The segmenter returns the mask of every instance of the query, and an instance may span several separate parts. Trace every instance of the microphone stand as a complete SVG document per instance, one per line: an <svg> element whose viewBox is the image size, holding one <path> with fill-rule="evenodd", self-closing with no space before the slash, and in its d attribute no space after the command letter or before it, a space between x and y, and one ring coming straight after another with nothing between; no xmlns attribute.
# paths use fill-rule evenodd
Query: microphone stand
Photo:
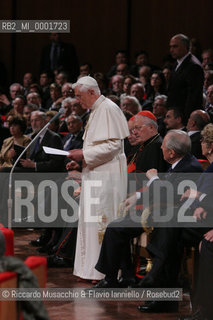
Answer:
<svg viewBox="0 0 213 320"><path fill-rule="evenodd" d="M41 134L48 128L49 124L56 120L58 117L64 113L64 108L61 108L57 114L41 129L32 140L25 148L18 157L13 165L9 175L9 185L8 204L8 229L11 229L12 227L12 207L13 203L12 196L12 176L15 168L17 164L23 155L30 147Z"/></svg>

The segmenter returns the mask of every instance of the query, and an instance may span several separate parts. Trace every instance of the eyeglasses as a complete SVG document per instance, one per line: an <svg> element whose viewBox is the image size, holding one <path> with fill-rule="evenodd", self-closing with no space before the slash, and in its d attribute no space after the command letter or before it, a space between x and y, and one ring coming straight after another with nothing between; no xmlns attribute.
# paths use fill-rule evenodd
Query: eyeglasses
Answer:
<svg viewBox="0 0 213 320"><path fill-rule="evenodd" d="M136 126L130 130L130 133L134 133L136 131L140 131L144 126L148 126L144 124L145 125L137 126Z"/></svg>

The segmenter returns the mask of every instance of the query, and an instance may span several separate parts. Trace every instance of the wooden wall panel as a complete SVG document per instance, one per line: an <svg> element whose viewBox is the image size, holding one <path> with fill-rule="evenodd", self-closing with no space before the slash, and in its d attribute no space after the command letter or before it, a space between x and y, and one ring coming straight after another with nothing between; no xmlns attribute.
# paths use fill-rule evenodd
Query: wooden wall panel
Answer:
<svg viewBox="0 0 213 320"><path fill-rule="evenodd" d="M133 7L132 10L132 32L131 53L132 59L135 52L141 49L147 50L150 54L150 59L153 64L162 65L162 59L169 51L169 41L171 37L177 33L183 33L189 36L199 39L202 44L203 48L213 47L212 27L210 23L211 19L211 14L213 10L213 2L210 0L199 0L163 1L151 0L147 1L143 0L134 0L132 3Z"/></svg>
<svg viewBox="0 0 213 320"><path fill-rule="evenodd" d="M163 1L155 0L89 0L85 1L69 0L38 0L34 1L18 0L7 0L0 3L1 19L11 19L13 10L13 4L16 3L16 19L70 19L71 23L71 33L62 35L62 40L72 42L76 48L80 62L89 61L92 63L94 71L107 71L114 61L114 53L118 48L127 49L128 41L128 37L130 37L130 51L132 64L135 51L142 49L147 50L150 54L152 64L161 64L163 56L169 52L168 42L172 35L181 32L185 33L191 37L195 37L200 40L204 48L213 47L212 27L211 25L213 4L212 0L183 0L175 1L167 0ZM39 71L39 64L42 46L48 43L48 34L17 34L13 36L10 34L0 34L0 59L7 67L10 79L14 71L14 80L21 81L24 73L30 71L37 75ZM128 7L128 3L131 7L131 25L127 25ZM13 71L12 56L14 53L15 69ZM12 53L12 42L15 47Z"/></svg>

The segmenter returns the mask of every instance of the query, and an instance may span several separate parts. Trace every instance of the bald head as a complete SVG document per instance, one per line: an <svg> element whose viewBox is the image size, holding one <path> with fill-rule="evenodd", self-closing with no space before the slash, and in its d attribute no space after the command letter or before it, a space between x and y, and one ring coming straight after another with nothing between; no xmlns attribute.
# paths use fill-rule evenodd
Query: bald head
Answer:
<svg viewBox="0 0 213 320"><path fill-rule="evenodd" d="M170 41L170 52L173 58L176 59L180 59L184 57L189 51L190 43L189 38L183 34L178 34L174 36L173 36Z"/></svg>
<svg viewBox="0 0 213 320"><path fill-rule="evenodd" d="M210 122L210 118L208 114L208 113L203 110L196 110L191 113L187 123L187 131L199 131L203 130L204 126L208 124Z"/></svg>

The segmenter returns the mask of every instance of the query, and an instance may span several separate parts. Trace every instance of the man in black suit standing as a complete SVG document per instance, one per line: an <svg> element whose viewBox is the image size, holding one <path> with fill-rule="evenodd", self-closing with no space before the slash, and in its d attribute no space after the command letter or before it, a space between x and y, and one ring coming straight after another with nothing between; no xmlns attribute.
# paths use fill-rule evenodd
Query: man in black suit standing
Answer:
<svg viewBox="0 0 213 320"><path fill-rule="evenodd" d="M41 72L47 71L45 72L53 72L56 70L69 72L70 80L72 82L76 81L77 77L79 74L79 65L77 57L75 47L72 45L74 44L62 42L60 38L60 34L56 33L51 33L50 36L51 43L43 48L42 53L40 67Z"/></svg>
<svg viewBox="0 0 213 320"><path fill-rule="evenodd" d="M204 75L202 67L197 58L192 55L189 51L189 47L190 43L188 37L182 34L178 34L171 38L170 43L170 52L173 58L177 60L177 64L175 64L169 83L168 90L168 102L167 100L168 107L175 107L179 109L184 115L184 120L186 123L190 115L193 110L198 109L202 106Z"/></svg>

